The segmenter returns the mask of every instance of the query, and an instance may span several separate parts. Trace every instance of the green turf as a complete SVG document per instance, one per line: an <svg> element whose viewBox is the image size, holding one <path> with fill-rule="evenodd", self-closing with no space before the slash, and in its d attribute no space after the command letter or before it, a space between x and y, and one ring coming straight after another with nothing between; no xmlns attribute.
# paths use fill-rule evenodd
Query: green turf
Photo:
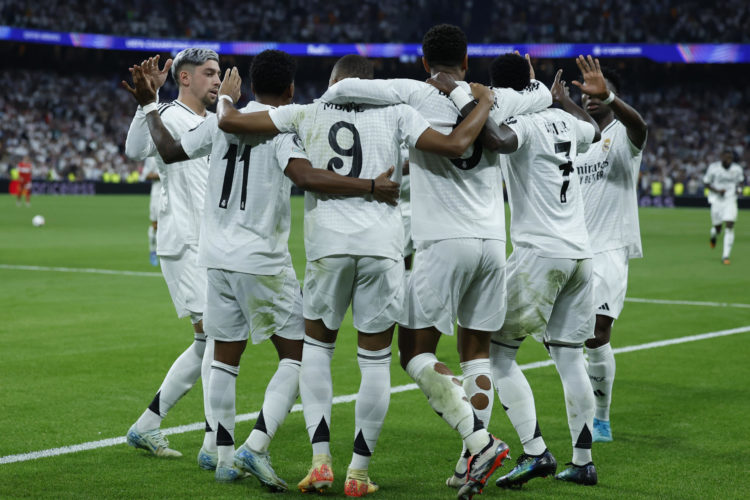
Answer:
<svg viewBox="0 0 750 500"><path fill-rule="evenodd" d="M121 436L149 403L169 366L192 338L188 320L177 320L162 277L107 275L0 269L0 299L4 313L0 329L0 457ZM618 355L612 421L615 443L596 445L593 451L601 483L592 489L540 479L531 482L521 491L500 491L490 482L483 497L543 498L747 498L749 489L750 393L747 382L750 332L736 335ZM33 197L33 208L15 207L12 197L0 196L0 264L108 269L154 272L148 264L146 237L148 202L145 196ZM253 479L230 485L216 485L211 474L197 469L194 458L202 439L201 431L170 436L172 445L186 454L182 460L158 460L123 445L0 466L0 498L272 498ZM720 249L708 248L708 210L678 209L645 209L640 212L646 259L632 261L628 296L641 298L750 303L750 234L741 211L731 267L720 264ZM419 390L393 394L390 410L370 470L382 489L374 499L451 499L456 494L444 486L461 446L457 436L433 413ZM629 303L613 332L613 346L620 347L750 325L750 309ZM553 366L526 371L535 395L541 429L549 446L561 464L570 459L570 442L560 381ZM301 413L292 413L271 444L275 468L291 484L305 475L311 453ZM238 381L238 414L257 411L277 359L270 344L247 349ZM353 435L353 403L334 406L331 431L336 482L328 497L343 498L343 477L350 458ZM347 317L333 361L334 394L356 393L359 382L352 323ZM195 389L171 411L163 427L202 421L201 390ZM293 199L294 226L290 246L299 276L303 273L304 257L301 235L301 199ZM518 439L502 411L495 411L491 429L510 443L512 456L520 454ZM549 359L540 345L528 340L519 353L520 363ZM438 355L456 370L458 362L453 339L444 339ZM393 359L392 382L394 386L411 382ZM237 441L244 441L254 422L241 422L236 429ZM31 227L31 216L43 213L48 223L42 228Z"/></svg>

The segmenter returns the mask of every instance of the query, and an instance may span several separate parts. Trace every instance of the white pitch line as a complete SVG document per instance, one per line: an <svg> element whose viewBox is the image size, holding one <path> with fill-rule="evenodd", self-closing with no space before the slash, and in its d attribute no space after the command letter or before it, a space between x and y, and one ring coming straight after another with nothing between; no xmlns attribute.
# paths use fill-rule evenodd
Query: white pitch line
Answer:
<svg viewBox="0 0 750 500"><path fill-rule="evenodd" d="M38 271L66 272L71 273L83 273L113 275L156 277L162 277L161 272L151 272L86 268L51 267L41 266L19 265L0 264L0 269L15 270ZM681 305L698 306L719 307L742 308L750 309L750 304L734 303L675 300L658 299L636 298L626 297L625 302L658 304L667 305Z"/></svg>
<svg viewBox="0 0 750 500"><path fill-rule="evenodd" d="M28 461L36 459L56 456L118 445L126 442L125 437L117 437L56 448L0 457L0 464L5 464ZM750 325L747 326L695 335L618 348L613 350L614 354L619 354L662 347L743 333L750 332ZM184 425L163 429L164 435L170 435L202 430L204 426L203 422ZM519 367L524 371L553 365L552 359L525 364ZM333 397L333 404L340 404L356 401L357 393ZM391 394L409 391L418 389L416 384L406 384L391 388ZM238 415L235 421L240 422L258 419L259 411L245 414ZM295 404L289 412L302 412L302 404Z"/></svg>
<svg viewBox="0 0 750 500"><path fill-rule="evenodd" d="M149 272L118 270L113 270L89 268L46 267L42 266L14 265L0 264L0 269L35 271L48 271L74 273L86 273L112 275L137 276L156 277L160 277L163 275L159 272Z"/></svg>
<svg viewBox="0 0 750 500"><path fill-rule="evenodd" d="M750 304L735 303L713 302L692 301L676 300L655 299L637 298L631 298L629 297L625 299L626 302L645 303L669 305L688 305L697 306L720 307L742 308L746 308L750 309Z"/></svg>

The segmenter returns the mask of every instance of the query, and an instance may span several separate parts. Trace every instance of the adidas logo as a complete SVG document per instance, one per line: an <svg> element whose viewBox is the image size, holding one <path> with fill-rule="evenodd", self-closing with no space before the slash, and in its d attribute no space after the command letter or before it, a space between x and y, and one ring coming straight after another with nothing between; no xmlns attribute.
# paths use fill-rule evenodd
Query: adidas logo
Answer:
<svg viewBox="0 0 750 500"><path fill-rule="evenodd" d="M598 389L594 391L594 395L598 397L601 397L605 396L605 393L602 391Z"/></svg>
<svg viewBox="0 0 750 500"><path fill-rule="evenodd" d="M601 305L598 309L603 310L609 311L610 309L608 305L609 304L605 302L605 303Z"/></svg>

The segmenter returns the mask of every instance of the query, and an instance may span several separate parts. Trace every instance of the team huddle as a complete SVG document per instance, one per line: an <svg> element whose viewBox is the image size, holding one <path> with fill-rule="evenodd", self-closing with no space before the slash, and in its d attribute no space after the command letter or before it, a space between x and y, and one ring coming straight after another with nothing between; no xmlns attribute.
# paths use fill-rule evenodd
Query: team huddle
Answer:
<svg viewBox="0 0 750 500"><path fill-rule="evenodd" d="M396 324L401 365L421 389L436 413L458 434L463 446L447 486L458 489L458 499L471 499L510 455L507 445L488 431L495 391L524 448L515 467L495 482L499 487L516 488L534 478L547 476L588 486L598 483L591 442L612 441L609 412L616 363L609 343L612 326L624 306L629 259L642 257L635 187L648 128L638 112L616 96L620 83L590 56L576 59L584 80L571 82L583 91L582 107L572 100L559 70L550 89L536 79L528 57L508 53L493 60L490 71L492 88L464 82L468 63L466 35L453 25L432 27L423 38L423 65L431 77L427 82L406 79L374 80L372 63L360 56L344 56L333 67L327 91L311 105L292 105L296 64L287 53L269 49L254 57L249 77L255 100L237 111L241 80L236 68L227 69L221 82L218 54L207 49L186 49L159 69L158 56L130 68L134 85L123 84L140 103L127 136L126 153L135 159L154 158L162 184L155 249L178 315L192 318L195 340L171 367L152 403L127 432L127 443L160 456L176 456L159 427L168 410L202 377L207 428L197 465L215 471L215 480L229 482L251 473L273 492L289 489L272 466L268 449L299 393L312 450L311 470L297 485L302 492L325 491L334 481L330 441L332 395L331 361L339 328L350 305L358 339L357 357L362 377L356 401L353 450L344 485L346 496L364 496L379 491L368 470L390 402L391 345ZM573 459L560 473L538 425L532 390L516 361L517 350L528 335L545 344L563 382ZM248 338L255 344L271 339L279 355L279 366L267 387L260 415L247 440L235 449L235 385ZM302 295L288 249L291 183L306 190L304 224L306 264ZM436 357L440 337L455 334L462 370L460 378ZM174 102L159 104L157 92L171 71L180 93ZM410 229L406 229L398 191L406 178L410 187ZM507 261L503 182L508 194L512 251ZM403 261L413 249L413 268L407 271ZM216 115L205 109L218 100Z"/></svg>

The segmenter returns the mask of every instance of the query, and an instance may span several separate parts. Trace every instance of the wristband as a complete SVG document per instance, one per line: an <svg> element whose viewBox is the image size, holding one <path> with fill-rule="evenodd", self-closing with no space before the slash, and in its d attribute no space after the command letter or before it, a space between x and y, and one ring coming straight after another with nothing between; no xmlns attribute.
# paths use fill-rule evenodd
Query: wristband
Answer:
<svg viewBox="0 0 750 500"><path fill-rule="evenodd" d="M449 96L455 105L459 110L463 109L467 104L473 102L473 98L464 90L460 87L457 86L450 94Z"/></svg>
<svg viewBox="0 0 750 500"><path fill-rule="evenodd" d="M371 188L370 193L373 194L374 194L375 183L373 178L372 180L371 178Z"/></svg>
<svg viewBox="0 0 750 500"><path fill-rule="evenodd" d="M615 92L610 91L608 97L600 103L604 105L608 105L612 102L613 102L616 97L617 96L613 93Z"/></svg>
<svg viewBox="0 0 750 500"><path fill-rule="evenodd" d="M228 101L233 105L235 104L234 101L230 95L226 94L223 94L219 96L219 100L224 99Z"/></svg>
<svg viewBox="0 0 750 500"><path fill-rule="evenodd" d="M152 102L142 107L142 110L145 115L147 115L152 112L158 110L158 105L154 102Z"/></svg>

